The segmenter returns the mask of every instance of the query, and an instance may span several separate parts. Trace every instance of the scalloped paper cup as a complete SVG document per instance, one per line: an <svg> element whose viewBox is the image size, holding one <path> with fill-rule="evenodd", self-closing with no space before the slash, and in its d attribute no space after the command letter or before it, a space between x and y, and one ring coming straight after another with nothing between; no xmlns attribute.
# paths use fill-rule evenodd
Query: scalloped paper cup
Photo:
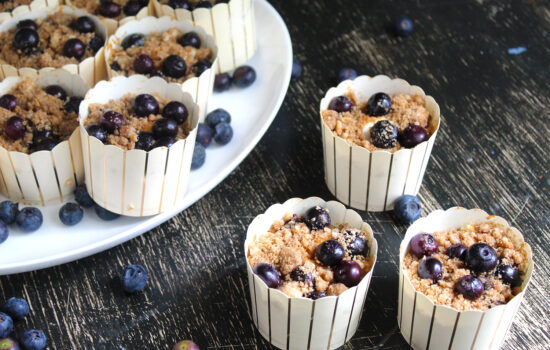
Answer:
<svg viewBox="0 0 550 350"><path fill-rule="evenodd" d="M340 201L356 209L372 211L385 211L393 209L394 202L400 196L404 194L416 195L419 191L440 124L440 107L431 96L427 96L420 87L411 85L402 79L391 79L387 76L379 75L374 77L361 76L353 80L347 80L330 89L320 103L320 118L322 133L325 170L325 181L331 193ZM322 116L322 111L327 109L332 98L352 92L360 103L369 99L374 93L383 92L388 94L403 93L424 95L426 100L426 107L431 115L431 126L434 131L430 138L411 149L402 149L393 153L382 150L370 151L363 147L350 145L342 138L335 135L325 123Z"/></svg>
<svg viewBox="0 0 550 350"><path fill-rule="evenodd" d="M214 56L212 67L216 66L218 50L214 38L206 33L204 29L195 25L189 21L173 20L168 17L157 18L153 17L146 17L139 20L130 21L120 27L109 39L105 48L105 62L108 62L114 48L119 46L124 38L129 34L136 33L148 34L158 32L164 32L171 28L176 28L184 32L195 31L199 36L204 46L213 50ZM200 76L189 79L180 84L182 90L190 94L199 108L199 120L204 121L209 100L213 92L213 87L215 75L214 69L210 68L203 72ZM115 76L111 68L106 64L109 78Z"/></svg>
<svg viewBox="0 0 550 350"><path fill-rule="evenodd" d="M17 7L11 11L7 12L0 12L0 23L4 22L4 21L17 16L23 15L31 11L37 11L49 8L54 8L59 6L60 2L59 0L34 0L28 5L22 5Z"/></svg>
<svg viewBox="0 0 550 350"><path fill-rule="evenodd" d="M45 205L51 203L62 203L68 199L72 198L75 187L84 180L84 167L83 163L79 128L76 128L69 139L62 142L55 146L52 151L41 151L30 154L13 151L9 151L0 146L0 192L12 200L34 205ZM40 86L61 85L70 96L84 96L89 89L89 87L80 76L72 74L62 69L50 71L43 71L36 78ZM7 93L14 86L21 81L22 77L8 77L0 83L0 95Z"/></svg>
<svg viewBox="0 0 550 350"><path fill-rule="evenodd" d="M0 24L0 32L6 31L16 27L18 22L25 19L29 19L46 18L47 16L56 12L61 12L75 15L76 16L88 16L93 20L96 26L96 33L107 39L107 29L98 18L82 10L64 6L49 8L25 13L13 18L8 19ZM101 48L95 56L87 58L78 64L69 64L62 67L64 69L74 74L80 75L88 85L92 86L99 81L105 79L107 73L106 72L104 56L104 48ZM17 68L11 65L3 64L0 67L0 80L12 76L38 76L41 72L57 69L52 67L46 67L41 69L37 69L29 67Z"/></svg>
<svg viewBox="0 0 550 350"><path fill-rule="evenodd" d="M513 320L519 308L533 271L533 262L531 248L524 240L522 234L515 228L511 227L512 239L516 242L521 242L521 246L528 260L527 270L521 287L522 291L506 304L497 306L485 311L459 311L448 306L436 305L422 293L416 291L409 278L403 271L403 259L408 249L410 239L418 233L424 232L428 233L458 228L465 224L492 221L510 227L507 221L497 216L491 216L484 211L479 209L468 210L463 208L455 207L446 211L438 210L425 217L418 220L410 226L400 247L400 270L398 302L398 322L402 335L413 349L447 350L470 349L474 350L489 349L499 349Z"/></svg>
<svg viewBox="0 0 550 350"><path fill-rule="evenodd" d="M230 0L229 3L218 3L210 9L200 8L190 11L183 9L174 9L165 4L161 4L159 0L153 0L154 5L157 16L167 16L180 20L188 20L205 29L208 34L213 36L219 49L219 58L216 67L218 73L222 72L226 72L244 64L253 56L257 49L257 42L255 25L254 6L254 0Z"/></svg>
<svg viewBox="0 0 550 350"><path fill-rule="evenodd" d="M198 108L189 94L182 91L179 84L169 83L158 77L149 79L142 75L134 75L130 77L115 77L110 82L102 81L89 91L80 107L81 136L85 171L85 178L88 191L96 203L113 212L128 216L148 216L158 214L179 204L182 200L186 191L188 182L198 123ZM160 147L147 152L135 149L127 151L113 145L105 145L96 138L88 135L83 124L88 115L88 106L92 103L106 103L113 99L121 99L126 93L139 94L156 94L169 100L182 102L188 109L191 131L186 139L179 140L169 148Z"/></svg>
<svg viewBox="0 0 550 350"><path fill-rule="evenodd" d="M281 349L303 350L334 349L341 346L352 338L358 327L375 265L377 256L378 245L371 228L355 211L345 208L341 203L334 201L326 202L316 196L305 199L293 198L282 204L276 204L269 207L265 213L258 216L254 219L248 228L244 249L246 259L252 309L252 315L253 321L262 336L273 345ZM329 208L332 224L348 223L351 227L360 228L368 232L369 236L369 254L374 257L373 266L358 285L349 289L338 296L328 296L314 301L306 298L293 298L289 297L277 289L268 288L266 284L254 273L248 261L248 244L258 236L266 233L275 220L282 219L286 213L291 212L302 216L310 208L317 205Z"/></svg>

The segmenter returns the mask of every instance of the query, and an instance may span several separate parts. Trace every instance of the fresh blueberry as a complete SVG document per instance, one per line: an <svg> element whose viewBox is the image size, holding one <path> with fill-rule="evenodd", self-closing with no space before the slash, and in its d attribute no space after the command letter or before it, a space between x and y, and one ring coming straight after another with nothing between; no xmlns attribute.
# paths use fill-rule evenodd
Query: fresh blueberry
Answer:
<svg viewBox="0 0 550 350"><path fill-rule="evenodd" d="M141 131L140 131L138 135L138 139L135 144L134 149L136 149L143 150L147 152L151 150L154 142L154 138L152 133Z"/></svg>
<svg viewBox="0 0 550 350"><path fill-rule="evenodd" d="M428 233L419 233L411 238L409 245L410 247L410 252L416 256L416 257L421 258L424 256L430 256L438 251L439 246L437 241L434 236Z"/></svg>
<svg viewBox="0 0 550 350"><path fill-rule="evenodd" d="M19 344L14 339L8 338L3 338L5 339L0 339L0 350L20 350Z"/></svg>
<svg viewBox="0 0 550 350"><path fill-rule="evenodd" d="M397 142L398 130L397 126L387 120L380 120L371 128L370 133L371 140L373 145L377 147L382 148L389 149L397 146Z"/></svg>
<svg viewBox="0 0 550 350"><path fill-rule="evenodd" d="M75 199L75 201L83 207L87 208L91 208L95 203L89 194L87 190L87 188L85 184L79 184L75 189L74 193Z"/></svg>
<svg viewBox="0 0 550 350"><path fill-rule="evenodd" d="M510 285L512 287L516 287L520 286L522 282L520 273L519 268L508 265L501 264L497 266L496 272L496 276L501 279L502 279L503 283Z"/></svg>
<svg viewBox="0 0 550 350"><path fill-rule="evenodd" d="M467 248L463 245L459 243L458 244L454 244L450 246L447 250L446 254L447 254L449 258L462 260L463 262L465 259L465 254L467 250Z"/></svg>
<svg viewBox="0 0 550 350"><path fill-rule="evenodd" d="M183 340L174 345L173 349L171 350L199 350L199 348L197 344L190 340Z"/></svg>
<svg viewBox="0 0 550 350"><path fill-rule="evenodd" d="M193 69L194 72L196 76L199 76L211 67L212 63L210 61L206 60L201 60L194 64Z"/></svg>
<svg viewBox="0 0 550 350"><path fill-rule="evenodd" d="M406 17L400 17L395 19L393 25L394 31L397 36L400 36L405 37L412 33L414 26L413 22L410 18Z"/></svg>
<svg viewBox="0 0 550 350"><path fill-rule="evenodd" d="M86 47L82 41L80 39L76 38L71 38L65 42L63 49L63 54L68 57L73 57L78 59L84 56Z"/></svg>
<svg viewBox="0 0 550 350"><path fill-rule="evenodd" d="M240 67L239 67L234 71L233 76L233 84L238 87L245 88L253 84L256 79L256 71L250 66L245 65Z"/></svg>
<svg viewBox="0 0 550 350"><path fill-rule="evenodd" d="M16 116L12 116L14 117L10 117L5 123L4 133L11 139L13 140L17 140L23 138L24 134L25 134L26 128L21 118Z"/></svg>
<svg viewBox="0 0 550 350"><path fill-rule="evenodd" d="M0 339L8 337L13 331L13 322L12 318L8 315L2 312L0 312Z"/></svg>
<svg viewBox="0 0 550 350"><path fill-rule="evenodd" d="M103 143L107 142L108 133L103 127L98 125L92 124L93 125L89 125L85 128L89 136L97 138L97 139Z"/></svg>
<svg viewBox="0 0 550 350"><path fill-rule="evenodd" d="M216 125L215 130L214 139L216 143L220 145L224 145L228 144L231 140L233 136L233 131L232 127L228 124L223 122Z"/></svg>
<svg viewBox="0 0 550 350"><path fill-rule="evenodd" d="M121 45L125 50L133 46L143 46L145 41L145 35L144 35L140 33L134 33L129 35L128 35L122 40Z"/></svg>
<svg viewBox="0 0 550 350"><path fill-rule="evenodd" d="M91 37L88 43L88 47L94 54L98 52L104 45L104 40L101 36L97 35L93 35L95 36Z"/></svg>
<svg viewBox="0 0 550 350"><path fill-rule="evenodd" d="M303 71L303 67L301 63L298 59L294 58L293 61L292 69L291 74L291 79L292 81L296 81L301 75Z"/></svg>
<svg viewBox="0 0 550 350"><path fill-rule="evenodd" d="M315 281L314 278L311 273L309 273L305 272L301 266L298 266L291 271L289 275L292 281L301 282L312 285Z"/></svg>
<svg viewBox="0 0 550 350"><path fill-rule="evenodd" d="M148 74L152 71L154 70L154 63L151 57L145 54L140 55L134 59L133 63L133 67L136 72L140 74Z"/></svg>
<svg viewBox="0 0 550 350"><path fill-rule="evenodd" d="M201 46L201 40L198 34L194 32L189 32L184 34L178 39L178 43L184 47L188 46L193 47L199 49Z"/></svg>
<svg viewBox="0 0 550 350"><path fill-rule="evenodd" d="M187 69L187 65L183 58L177 55L170 55L164 60L163 65L163 72L166 76L178 79L184 77L186 73Z"/></svg>
<svg viewBox="0 0 550 350"><path fill-rule="evenodd" d="M54 134L52 130L46 129L35 129L33 132L33 143L37 143L47 139L58 139L58 137Z"/></svg>
<svg viewBox="0 0 550 350"><path fill-rule="evenodd" d="M484 243L476 243L471 245L466 252L465 259L466 265L473 271L478 273L491 271L497 266L498 262L498 257L496 251L490 246Z"/></svg>
<svg viewBox="0 0 550 350"><path fill-rule="evenodd" d="M214 132L212 128L205 124L201 123L198 126L197 134L196 138L196 142L200 144L205 148L206 148L210 145L213 138Z"/></svg>
<svg viewBox="0 0 550 350"><path fill-rule="evenodd" d="M344 260L334 269L334 277L336 281L345 285L350 288L359 284L362 278L362 273L360 265L356 262L351 260Z"/></svg>
<svg viewBox="0 0 550 350"><path fill-rule="evenodd" d="M326 297L326 293L324 292L317 291L313 291L306 294L305 297L310 299L315 300Z"/></svg>
<svg viewBox="0 0 550 350"><path fill-rule="evenodd" d="M122 10L122 6L118 4L113 1L103 0L105 1L100 1L99 12L102 16L111 18L115 18L119 16L120 15Z"/></svg>
<svg viewBox="0 0 550 350"><path fill-rule="evenodd" d="M32 329L24 332L20 339L21 346L25 350L43 350L46 346L47 340L45 334L40 330L36 330Z"/></svg>
<svg viewBox="0 0 550 350"><path fill-rule="evenodd" d="M0 202L0 220L3 221L6 225L10 225L14 223L16 219L16 217L19 211L18 204L17 202L9 201L11 200L8 200Z"/></svg>
<svg viewBox="0 0 550 350"><path fill-rule="evenodd" d="M58 143L55 139L51 138L44 138L46 139L42 139L35 143L33 143L33 152L45 151L49 151L53 150Z"/></svg>
<svg viewBox="0 0 550 350"><path fill-rule="evenodd" d="M191 169L197 169L203 166L205 162L206 156L206 151L204 147L200 143L196 143L194 147L194 150L192 158Z"/></svg>
<svg viewBox="0 0 550 350"><path fill-rule="evenodd" d="M0 220L0 244L1 244L6 241L9 235L9 231L8 227L4 222Z"/></svg>
<svg viewBox="0 0 550 350"><path fill-rule="evenodd" d="M354 102L349 98L345 96L339 96L332 99L329 104L328 109L331 110L335 111L339 113L347 112L351 111L354 106Z"/></svg>
<svg viewBox="0 0 550 350"><path fill-rule="evenodd" d="M191 7L188 0L169 0L168 5L174 9L182 9L191 10Z"/></svg>
<svg viewBox="0 0 550 350"><path fill-rule="evenodd" d="M16 217L16 223L21 230L25 232L33 232L39 229L43 222L43 216L41 212L38 208L34 207L25 207L19 211Z"/></svg>
<svg viewBox="0 0 550 350"><path fill-rule="evenodd" d="M113 133L114 131L119 129L124 124L125 120L124 116L122 114L112 110L106 110L100 117L100 126L104 129L109 133Z"/></svg>
<svg viewBox="0 0 550 350"><path fill-rule="evenodd" d="M220 73L222 74L218 74L215 76L214 85L214 91L218 92L222 92L227 90L231 87L232 81L230 74L226 73Z"/></svg>
<svg viewBox="0 0 550 350"><path fill-rule="evenodd" d="M175 120L166 118L162 118L158 120L153 124L153 130L152 128L154 138L157 139L168 136L169 137L175 137L178 132L178 126Z"/></svg>
<svg viewBox="0 0 550 350"><path fill-rule="evenodd" d="M27 27L17 30L14 36L13 42L13 46L17 49L22 51L26 54L31 53L38 45L40 40L39 35L36 30Z"/></svg>
<svg viewBox="0 0 550 350"><path fill-rule="evenodd" d="M173 137L168 136L164 136L155 141L153 148L164 147L170 148L172 145L176 143L176 139Z"/></svg>
<svg viewBox="0 0 550 350"><path fill-rule="evenodd" d="M87 16L81 16L76 19L71 25L73 28L81 33L93 33L95 30L95 24L91 18Z"/></svg>
<svg viewBox="0 0 550 350"><path fill-rule="evenodd" d="M105 221L111 221L116 219L121 216L120 215L116 213L114 213L96 204L94 207L95 212L97 216L101 219Z"/></svg>
<svg viewBox="0 0 550 350"><path fill-rule="evenodd" d="M269 288L278 288L281 282L281 276L280 274L273 265L266 263L259 263L253 268L253 272L264 281Z"/></svg>
<svg viewBox="0 0 550 350"><path fill-rule="evenodd" d="M411 223L415 221L420 217L421 213L421 205L419 200L416 196L410 195L402 195L395 201L393 210L394 214L401 222L406 223Z"/></svg>
<svg viewBox="0 0 550 350"><path fill-rule="evenodd" d="M358 74L356 70L352 68L342 68L339 72L338 77L338 81L341 82L347 80L354 80L356 77L357 79Z"/></svg>
<svg viewBox="0 0 550 350"><path fill-rule="evenodd" d="M25 19L27 20L22 20L17 23L16 28L17 30L25 28L29 28L35 30L35 31L38 30L38 25L34 20L30 19ZM0 2L4 2L6 1L2 1Z"/></svg>
<svg viewBox="0 0 550 350"><path fill-rule="evenodd" d="M19 298L12 297L7 300L7 302L2 306L1 311L9 315L12 319L17 320L21 320L25 318L29 314L30 310L29 306L26 300Z"/></svg>
<svg viewBox="0 0 550 350"><path fill-rule="evenodd" d="M306 213L305 218L306 223L311 230L319 230L324 228L330 225L331 219L328 210L319 206L311 207Z"/></svg>
<svg viewBox="0 0 550 350"><path fill-rule="evenodd" d="M435 283L442 278L443 268L442 264L439 260L434 257L429 256L419 261L417 272L419 277L423 279L431 279Z"/></svg>
<svg viewBox="0 0 550 350"><path fill-rule="evenodd" d="M213 7L211 2L209 1L199 1L194 7L195 9L200 8L211 8Z"/></svg>
<svg viewBox="0 0 550 350"><path fill-rule="evenodd" d="M368 101L365 107L365 113L371 116L380 116L387 115L391 111L392 105L391 99L386 93L380 92L371 96Z"/></svg>
<svg viewBox="0 0 550 350"><path fill-rule="evenodd" d="M148 278L148 274L146 270L143 266L139 265L128 265L124 270L121 276L121 280L123 287L124 291L128 293L133 293L138 292L143 290L147 282Z"/></svg>
<svg viewBox="0 0 550 350"><path fill-rule="evenodd" d="M351 238L351 239L347 245L347 249L350 255L353 256L357 256L359 255L366 256L368 252L368 246L365 240L362 238L353 234L352 233Z"/></svg>
<svg viewBox="0 0 550 350"><path fill-rule="evenodd" d="M44 91L49 95L51 95L59 99L64 101L67 97L67 93L65 91L61 86L57 85L51 85L44 88Z"/></svg>
<svg viewBox="0 0 550 350"><path fill-rule="evenodd" d="M209 113L208 114L205 120L205 123L209 126L214 129L218 124L223 122L228 124L231 123L231 115L226 110L222 108L219 108L214 110Z"/></svg>
<svg viewBox="0 0 550 350"><path fill-rule="evenodd" d="M134 16L138 14L139 12L144 6L142 2L137 0L130 0L124 5L123 10L125 15L128 16Z"/></svg>
<svg viewBox="0 0 550 350"><path fill-rule="evenodd" d="M467 275L460 278L455 284L454 289L455 293L464 295L463 296L467 299L471 300L475 300L479 298L483 294L484 288L483 283L477 278L471 275Z"/></svg>
<svg viewBox="0 0 550 350"><path fill-rule="evenodd" d="M163 117L174 120L179 124L183 124L187 119L189 114L187 108L183 103L176 101L172 101L167 104L163 107L162 113Z"/></svg>
<svg viewBox="0 0 550 350"><path fill-rule="evenodd" d="M344 248L342 246L338 241L334 240L326 240L319 245L316 250L316 257L323 265L328 266L334 266L339 264L342 260L345 254Z"/></svg>
<svg viewBox="0 0 550 350"><path fill-rule="evenodd" d="M78 114L79 112L79 108L81 101L82 103L83 98L76 96L71 96L64 106L64 110L68 113L74 113Z"/></svg>
<svg viewBox="0 0 550 350"><path fill-rule="evenodd" d="M0 97L0 107L1 107L8 110L13 111L17 105L17 99L14 95L8 94L6 94Z"/></svg>
<svg viewBox="0 0 550 350"><path fill-rule="evenodd" d="M139 117L147 117L152 114L158 114L160 108L158 102L155 97L149 94L140 94L133 99L132 106L133 110L137 115Z"/></svg>
<svg viewBox="0 0 550 350"><path fill-rule="evenodd" d="M69 202L65 204L60 208L59 213L59 217L62 223L68 226L73 226L77 224L82 220L84 213L82 208L78 204Z"/></svg>
<svg viewBox="0 0 550 350"><path fill-rule="evenodd" d="M424 141L428 139L428 133L424 127L417 125L410 125L402 131L399 135L399 142L403 147L408 148L412 148Z"/></svg>

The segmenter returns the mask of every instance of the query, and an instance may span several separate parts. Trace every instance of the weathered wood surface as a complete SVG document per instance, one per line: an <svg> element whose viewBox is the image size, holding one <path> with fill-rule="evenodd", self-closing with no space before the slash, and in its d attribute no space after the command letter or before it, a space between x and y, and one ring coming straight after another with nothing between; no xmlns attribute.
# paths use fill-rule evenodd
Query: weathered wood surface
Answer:
<svg viewBox="0 0 550 350"><path fill-rule="evenodd" d="M242 247L247 224L271 204L296 196L304 197L314 195L331 199L323 180L321 141L317 111L319 99L333 83L330 78L343 66L355 66L361 73L373 75L380 73L402 78L421 86L440 103L444 119L420 195L425 213L450 206L480 207L507 218L523 231L534 252L536 268L530 288L503 349L548 349L550 343L549 298L550 181L548 152L550 148L550 3L546 1L461 1L457 0L377 1L324 0L300 1L272 0L290 29L296 55L305 65L304 77L292 85L277 119L254 151L223 183L193 206L165 224L140 237L111 250L76 262L45 270L0 278L0 300L15 295L30 300L33 315L16 328L34 327L46 331L51 349L169 349L178 339L193 338L205 349L266 349L271 348L255 330L250 318L247 281ZM398 268L398 245L406 227L396 224L389 213L362 213L377 234L380 247L379 257L359 331L345 349L395 349L408 348L397 330L396 319ZM122 294L117 277L127 263L141 263L148 267L151 277L145 292L130 297ZM415 20L416 31L404 41L390 36L385 28L393 17L404 13ZM520 55L509 55L506 49L522 45L528 50Z"/></svg>

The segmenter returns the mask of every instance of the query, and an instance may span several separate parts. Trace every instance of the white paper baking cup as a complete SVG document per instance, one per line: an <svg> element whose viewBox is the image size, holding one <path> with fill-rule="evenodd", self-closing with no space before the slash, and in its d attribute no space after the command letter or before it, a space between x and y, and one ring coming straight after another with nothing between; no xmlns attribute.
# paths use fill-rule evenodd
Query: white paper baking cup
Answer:
<svg viewBox="0 0 550 350"><path fill-rule="evenodd" d="M179 204L183 198L187 188L198 123L198 107L188 93L182 91L179 84L169 83L158 77L149 79L142 75L134 75L130 77L115 77L110 82L102 81L89 91L80 107L82 144L87 189L96 203L113 212L129 216L148 216L158 214ZM135 149L127 151L113 145L105 145L96 138L88 135L83 124L88 115L88 106L93 103L104 103L121 98L128 93L137 94L147 93L160 96L172 101L182 102L188 108L191 131L187 138L178 141L169 148L160 147L147 152Z"/></svg>
<svg viewBox="0 0 550 350"><path fill-rule="evenodd" d="M30 154L13 151L9 151L0 146L0 192L9 199L33 205L45 205L49 203L62 203L73 196L73 192L77 184L83 183L84 177L84 171L79 128L76 128L69 139L62 142L55 146L52 151L41 151ZM61 85L70 96L83 97L90 88L80 76L72 74L62 69L50 71L42 71L36 78L39 85L43 87L51 85ZM15 85L21 81L22 77L8 77L0 83L0 96L9 92Z"/></svg>
<svg viewBox="0 0 550 350"><path fill-rule="evenodd" d="M116 72L113 71L108 63L114 48L118 47L126 36L133 33L147 34L164 32L172 28L176 28L185 33L192 31L198 34L204 47L213 49L213 59L212 67L216 66L218 50L213 37L207 34L203 28L199 27L188 21L178 20L173 20L168 17L157 18L153 17L146 17L139 20L132 20L121 26L109 39L105 48L105 60L109 78L116 76ZM199 120L203 121L205 117L209 100L213 92L213 88L215 73L214 68L209 68L198 77L194 77L185 81L180 84L182 90L190 94L199 108Z"/></svg>
<svg viewBox="0 0 550 350"><path fill-rule="evenodd" d="M53 8L58 7L60 3L59 0L34 0L28 5L22 5L17 7L11 11L7 12L0 12L0 23L11 18L18 16L23 15L31 11L37 11L49 8Z"/></svg>
<svg viewBox="0 0 550 350"><path fill-rule="evenodd" d="M403 259L408 250L410 239L418 233L425 232L429 233L458 228L466 224L490 221L510 227L507 221L500 217L491 216L484 211L479 209L468 210L463 208L454 207L445 211L437 210L426 217L418 220L410 226L400 247L400 273L399 284L398 321L401 332L406 341L415 349L445 350L470 349L474 350L489 349L499 349L512 322L514 317L518 310L533 271L533 263L531 247L525 242L521 233L515 228L511 228L511 239L520 246L528 260L527 267L521 288L522 292L517 295L506 304L497 306L485 311L459 311L448 306L436 305L422 293L416 291L409 278L403 271Z"/></svg>
<svg viewBox="0 0 550 350"><path fill-rule="evenodd" d="M420 87L411 85L402 79L391 79L387 76L380 75L373 77L361 76L353 80L348 80L341 83L336 87L330 89L320 103L320 117L322 133L325 170L325 181L331 193L340 201L356 209L372 211L385 211L393 209L394 202L400 196L404 194L416 195L419 191L440 124L440 108L431 96L427 96ZM365 147L351 146L342 138L335 135L325 123L322 116L322 111L327 109L332 98L352 92L359 103L366 101L376 92L384 92L388 94L404 93L411 94L419 94L425 96L426 106L431 115L431 126L434 131L429 139L410 149L402 149L393 153L384 150L368 151Z"/></svg>
<svg viewBox="0 0 550 350"><path fill-rule="evenodd" d="M210 9L200 8L190 11L183 9L174 9L167 5L161 3L157 0L153 0L154 5L157 16L167 16L181 20L188 20L205 29L207 33L215 38L219 51L219 59L215 67L218 73L229 71L247 62L254 54L257 48L257 42L255 25L254 6L254 0L232 0L227 3L218 3Z"/></svg>
<svg viewBox="0 0 550 350"><path fill-rule="evenodd" d="M135 16L130 16L124 17L119 20L114 19L105 17L101 18L100 19L107 28L108 35L114 34L117 29L122 25L128 22L136 19L140 19L145 17L154 15L154 6L150 1L147 7L142 8ZM64 0L67 6L75 7L73 0Z"/></svg>
<svg viewBox="0 0 550 350"><path fill-rule="evenodd" d="M371 228L355 211L345 208L341 203L334 201L326 202L316 196L305 199L293 198L282 204L276 204L269 207L265 213L258 216L254 219L248 228L244 249L247 260L247 268L251 300L253 321L262 336L273 345L281 349L305 350L336 349L352 338L358 328L372 275L376 262L378 245ZM357 286L351 288L338 296L328 296L314 301L306 298L293 298L289 297L277 289L269 288L259 277L255 275L248 261L248 247L251 242L268 231L274 221L282 219L288 212L304 215L308 209L317 205L328 208L333 225L347 223L354 228L359 228L368 233L369 254L375 258L371 269Z"/></svg>
<svg viewBox="0 0 550 350"><path fill-rule="evenodd" d="M18 22L25 19L30 19L45 18L51 14L58 12L68 13L77 16L88 16L93 20L96 27L96 33L107 39L107 29L98 18L82 10L64 6L44 9L25 13L12 18L8 19L0 24L0 32L6 31L16 27ZM106 73L104 54L104 48L101 48L95 56L87 58L78 64L69 64L62 67L64 69L74 74L80 75L88 85L92 86L99 81L105 79ZM46 67L41 69L37 69L29 67L17 68L11 65L3 64L0 67L0 80L12 76L36 76L43 71L55 70L51 67Z"/></svg>

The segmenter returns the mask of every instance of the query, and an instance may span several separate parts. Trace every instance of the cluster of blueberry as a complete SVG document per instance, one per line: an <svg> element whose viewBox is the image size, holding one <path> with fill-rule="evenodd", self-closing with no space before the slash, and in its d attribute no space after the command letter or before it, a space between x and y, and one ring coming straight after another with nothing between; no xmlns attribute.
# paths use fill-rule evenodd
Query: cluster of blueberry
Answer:
<svg viewBox="0 0 550 350"><path fill-rule="evenodd" d="M8 338L14 332L14 320L19 321L24 319L30 312L30 308L26 300L19 298L11 297L0 309L0 349L5 350L19 350L21 348L25 350L40 350L45 349L47 340L45 334L40 330L31 329L26 331L19 337L18 342L12 338Z"/></svg>
<svg viewBox="0 0 550 350"><path fill-rule="evenodd" d="M189 0L169 0L168 3L169 6L175 9L185 9L191 11L198 8L212 8L213 6L213 2L211 1L203 0L205 1L200 1L195 4L194 5L189 2ZM215 0L215 3L229 3L229 0Z"/></svg>
<svg viewBox="0 0 550 350"><path fill-rule="evenodd" d="M145 7L148 6L149 0L130 0L123 6L113 1L107 0L100 0L100 5L98 9L98 13L104 17L113 18L119 17L122 12L123 11L126 16L133 16L137 15L140 10Z"/></svg>
<svg viewBox="0 0 550 350"><path fill-rule="evenodd" d="M195 147L193 155L191 169L198 169L204 165L206 157L206 148L210 145L213 139L218 145L225 145L229 143L233 136L233 130L230 124L231 122L231 115L225 109L218 108L207 115L205 122L198 125L197 135Z"/></svg>
<svg viewBox="0 0 550 350"><path fill-rule="evenodd" d="M232 84L238 87L243 88L248 87L253 84L256 79L256 71L252 67L247 65L243 65L235 69L232 75L228 73L223 73L215 75L214 87L214 91L218 92L222 92L230 89Z"/></svg>

